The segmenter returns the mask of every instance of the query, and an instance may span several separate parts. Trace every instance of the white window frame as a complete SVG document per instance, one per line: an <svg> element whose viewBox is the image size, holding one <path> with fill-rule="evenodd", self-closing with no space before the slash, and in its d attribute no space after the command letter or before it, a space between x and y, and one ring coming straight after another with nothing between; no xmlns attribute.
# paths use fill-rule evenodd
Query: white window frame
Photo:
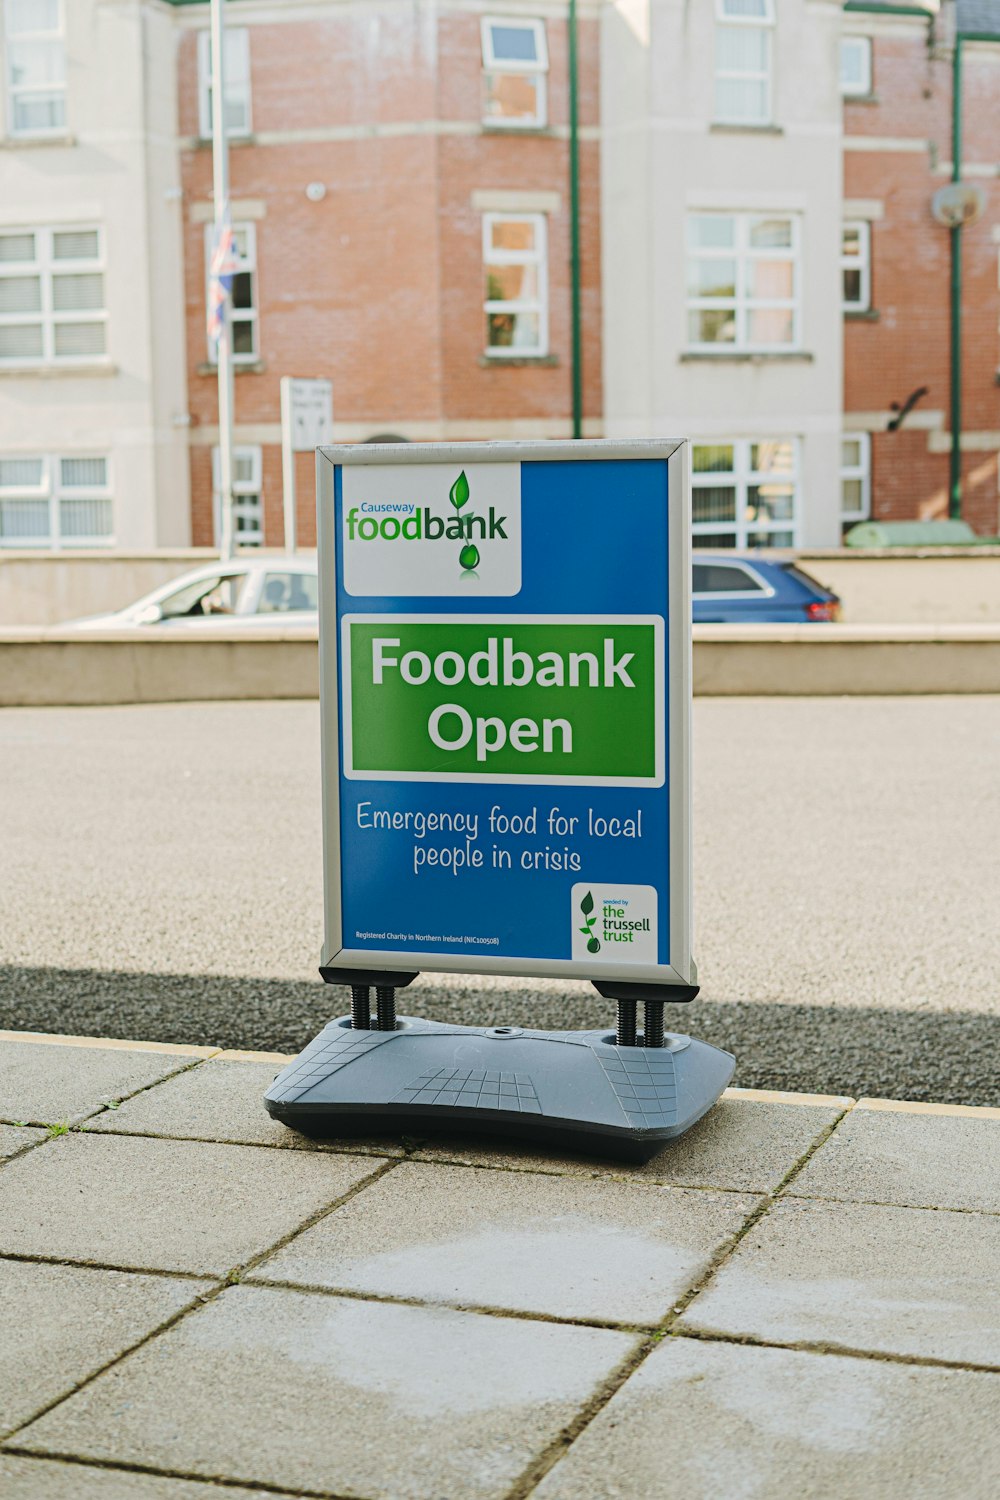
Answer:
<svg viewBox="0 0 1000 1500"><path fill-rule="evenodd" d="M840 471L841 489L841 521L853 523L869 519L871 515L871 435L867 432L844 431L841 435L842 443L850 441L859 443L860 462L855 465L844 464L842 456ZM861 480L861 506L855 509L848 509L844 503L843 490L844 481Z"/></svg>
<svg viewBox="0 0 1000 1500"><path fill-rule="evenodd" d="M58 0L58 29L53 31L34 30L11 33L11 0L4 0L3 11L4 61L4 79L6 88L7 120L7 133L12 140L58 138L66 135L66 105L67 99L66 66L65 0ZM12 40L33 42L38 41L50 42L57 41L62 44L63 77L61 82L40 87L32 85L17 85L13 79L10 60L10 44ZM61 95L63 107L63 118L59 125L39 128L19 128L16 124L16 105L18 98L29 95Z"/></svg>
<svg viewBox="0 0 1000 1500"><path fill-rule="evenodd" d="M31 261L0 261L0 279L38 276L40 282L40 310L21 313L0 313L0 326L42 324L43 353L38 356L0 356L0 369L11 367L91 366L108 362L107 308L73 311L57 311L54 306L53 277L64 274L100 274L104 279L104 301L107 301L105 241L102 227L94 224L59 224L43 226L0 225L0 236L34 236L35 256ZM105 326L104 352L78 355L56 354L55 349L55 326L98 322ZM65 233L96 233L98 252L94 259L55 259L53 251L54 236Z"/></svg>
<svg viewBox="0 0 1000 1500"><path fill-rule="evenodd" d="M495 312L537 312L539 320L539 344L537 348L490 346L484 335L484 353L491 359L545 358L549 352L547 215L536 212L491 211L484 213L482 235L484 280L487 264L538 264L538 298L512 301L495 300L484 297L484 331L489 314ZM492 228L495 223L531 221L535 228L535 251L494 250L492 242Z"/></svg>
<svg viewBox="0 0 1000 1500"><path fill-rule="evenodd" d="M841 266L842 294L842 307L845 312L871 310L871 226L868 220L846 220L842 226ZM858 300L849 301L843 291L843 272L848 270L860 271L860 287ZM857 231L859 252L856 256L847 253L843 246L843 232L849 229Z"/></svg>
<svg viewBox="0 0 1000 1500"><path fill-rule="evenodd" d="M687 239L686 260L701 259L735 260L736 264L736 282L734 296L727 297L686 296L685 312L733 308L736 329L735 340L728 342L700 342L689 338L687 347L690 351L724 356L728 353L779 353L794 352L801 349L802 268L801 263L801 221L799 213L752 213L691 209L687 215L685 229ZM748 295L748 264L755 259L788 259L793 266L793 292L790 298L753 298ZM752 343L748 336L749 312L775 308L786 309L792 312L792 336L790 341L779 343ZM693 220L708 217L730 218L735 224L733 248L693 246L691 242L691 224ZM770 220L786 221L791 225L790 247L753 247L750 243L751 225Z"/></svg>
<svg viewBox="0 0 1000 1500"><path fill-rule="evenodd" d="M227 124L227 137L238 139L252 135L252 90L250 32L248 27L226 26L224 51L226 66L225 90L227 107L231 110L237 105L242 106L245 118L241 125ZM207 29L198 32L198 88L199 136L206 141L212 137L211 85L212 79L211 54L211 31Z"/></svg>
<svg viewBox="0 0 1000 1500"><path fill-rule="evenodd" d="M0 550L43 550L58 551L79 548L95 548L112 547L115 543L112 471L111 458L107 453L62 451L56 454L35 452L24 453L1 451L1 460L37 462L41 463L40 482L35 486L24 485L4 486L0 481L0 509L5 501L29 501L46 500L48 511L48 531L46 535L11 539L0 534ZM61 502L73 500L107 502L110 519L109 531L88 534L63 536ZM61 470L63 460L100 460L105 464L105 481L102 485L71 486L63 484Z"/></svg>
<svg viewBox="0 0 1000 1500"><path fill-rule="evenodd" d="M855 97L869 97L872 91L872 37L857 34L842 36L840 40L840 58L839 79L841 95L846 98ZM862 60L860 70L860 80L855 83L845 78L844 59L846 50L856 47Z"/></svg>
<svg viewBox="0 0 1000 1500"><path fill-rule="evenodd" d="M234 239L239 263L235 274L250 273L252 280L253 301L250 309L236 309L230 306L231 323L249 323L253 329L253 348L251 352L232 353L233 364L252 365L260 361L259 306L259 290L256 245L256 225L252 222L233 223ZM215 225L210 223L205 225L205 296L207 310L211 276L210 267L215 241ZM217 365L218 353L216 341L206 335L208 364ZM244 236L245 252L239 250L239 236Z"/></svg>
<svg viewBox="0 0 1000 1500"><path fill-rule="evenodd" d="M233 447L233 538L235 546L258 548L264 545L264 503L262 447L258 445L238 445ZM211 455L213 499L212 508L215 545L219 545L221 526L220 460L218 446L213 446ZM251 474L250 479L242 480L235 478L237 463L250 461ZM256 526L240 530L238 525L239 519L257 520Z"/></svg>
<svg viewBox="0 0 1000 1500"><path fill-rule="evenodd" d="M774 89L773 82L774 60L773 32L775 21L773 0L763 0L761 15L751 15L730 9L735 0L716 0L716 36L720 28L754 28L762 32L765 40L766 61L764 71L750 71L719 68L717 51L713 61L713 122L719 124L742 126L756 126L772 124ZM766 85L764 109L760 115L750 116L727 113L720 108L718 84L728 81L749 81L762 82Z"/></svg>
<svg viewBox="0 0 1000 1500"><path fill-rule="evenodd" d="M519 130L544 128L548 122L548 81L549 61L545 20L514 16L490 15L481 18L481 47L484 84L483 95L483 123L497 130ZM493 74L529 74L536 77L536 111L533 117L521 119L506 119L500 116L487 115L485 107L487 94L485 80ZM499 59L495 56L492 31L493 26L512 27L533 32L535 39L536 59L529 61Z"/></svg>
<svg viewBox="0 0 1000 1500"><path fill-rule="evenodd" d="M733 468L727 471L695 472L692 463L691 480L692 491L724 485L735 489L735 513L733 522L705 521L692 523L693 548L698 549L700 536L717 536L721 533L733 536L733 549L739 551L762 545L748 540L751 534L788 535L791 539L773 545L798 547L803 507L802 500L800 438L793 436L758 436L739 438L727 436L701 437L692 440L691 451L702 446L733 448ZM791 485L793 492L793 515L791 520L775 521L750 520L747 515L749 489L769 481ZM788 474L773 474L752 468L752 446L768 442L787 443L791 446L792 467ZM721 550L717 542L706 543L706 550Z"/></svg>

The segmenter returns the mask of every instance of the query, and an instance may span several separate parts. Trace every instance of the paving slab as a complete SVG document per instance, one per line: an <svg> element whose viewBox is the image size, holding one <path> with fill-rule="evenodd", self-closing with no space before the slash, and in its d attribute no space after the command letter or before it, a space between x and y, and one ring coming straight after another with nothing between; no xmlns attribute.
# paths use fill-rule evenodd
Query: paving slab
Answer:
<svg viewBox="0 0 1000 1500"><path fill-rule="evenodd" d="M268 1116L262 1096L284 1064L234 1061L220 1058L178 1075L122 1104L118 1109L100 1115L89 1121L86 1128L91 1131L145 1134L176 1138L235 1142L306 1150L331 1149L357 1154L402 1155L404 1149L399 1142L344 1139L330 1143L314 1142Z"/></svg>
<svg viewBox="0 0 1000 1500"><path fill-rule="evenodd" d="M127 1267L221 1275L267 1248L376 1171L385 1159L322 1153L275 1152L255 1147L71 1132L9 1163L0 1175L0 1252Z"/></svg>
<svg viewBox="0 0 1000 1500"><path fill-rule="evenodd" d="M970 1210L1000 1214L1000 1111L959 1114L858 1107L846 1118L805 1167L790 1190L797 1195L833 1198L842 1200Z"/></svg>
<svg viewBox="0 0 1000 1500"><path fill-rule="evenodd" d="M507 1169L661 1182L681 1186L702 1186L757 1193L773 1191L792 1168L841 1114L849 1101L804 1106L765 1100L724 1097L699 1123L644 1164L635 1166L588 1156L514 1146L508 1141L479 1142L454 1138L430 1142L415 1154L415 1160L456 1161L479 1166L501 1166Z"/></svg>
<svg viewBox="0 0 1000 1500"><path fill-rule="evenodd" d="M110 1100L116 1100L190 1066L201 1055L198 1048L186 1053L177 1048L171 1051L129 1050L120 1047L67 1045L0 1038L0 1120L33 1124L46 1124L77 1121L100 1108Z"/></svg>
<svg viewBox="0 0 1000 1500"><path fill-rule="evenodd" d="M500 1497L629 1354L637 1341L623 1333L436 1309L410 1307L242 1285L232 1287L20 1433L19 1447L123 1463L134 1462L192 1475L393 1500L439 1500L443 1497Z"/></svg>
<svg viewBox="0 0 1000 1500"><path fill-rule="evenodd" d="M782 1200L748 1232L710 1286L689 1305L682 1327L785 1343L820 1343L853 1349L1000 1367L1000 1300L996 1297L1000 1262L1000 1217L975 1214L804 1200Z"/></svg>
<svg viewBox="0 0 1000 1500"><path fill-rule="evenodd" d="M0 1259L0 1435L11 1431L185 1307L211 1286L211 1282Z"/></svg>
<svg viewBox="0 0 1000 1500"><path fill-rule="evenodd" d="M847 1496L910 1500L995 1500L1000 1480L1000 1425L996 1420L1000 1376L673 1338L658 1347L594 1420L533 1494L533 1500L674 1500L770 1500L781 1495L804 1500L843 1500Z"/></svg>
<svg viewBox="0 0 1000 1500"><path fill-rule="evenodd" d="M0 1124L0 1161L10 1158L28 1147L39 1143L47 1138L48 1132L44 1129L22 1127Z"/></svg>
<svg viewBox="0 0 1000 1500"><path fill-rule="evenodd" d="M9 1454L0 1456L0 1490L5 1500L260 1500L261 1492L232 1487L221 1488L213 1484L68 1463L36 1457L22 1457Z"/></svg>
<svg viewBox="0 0 1000 1500"><path fill-rule="evenodd" d="M713 1256L740 1228L759 1200L743 1195L407 1162L262 1262L254 1277L321 1287L610 1322L657 1323L675 1300L705 1272Z"/></svg>

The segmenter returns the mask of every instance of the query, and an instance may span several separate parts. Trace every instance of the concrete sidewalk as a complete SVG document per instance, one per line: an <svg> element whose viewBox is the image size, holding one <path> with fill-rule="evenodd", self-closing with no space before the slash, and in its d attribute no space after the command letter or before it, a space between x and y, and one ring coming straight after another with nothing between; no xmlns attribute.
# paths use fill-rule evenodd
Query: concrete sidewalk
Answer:
<svg viewBox="0 0 1000 1500"><path fill-rule="evenodd" d="M1000 1111L731 1090L705 1121L642 1168L458 1142L374 1141L316 1147L269 1120L260 1100L282 1057L2 1032L0 1042L0 1493L10 1500L250 1500L253 1494L429 1500L631 1497L876 1497L880 1500L993 1500L1000 1489Z"/></svg>

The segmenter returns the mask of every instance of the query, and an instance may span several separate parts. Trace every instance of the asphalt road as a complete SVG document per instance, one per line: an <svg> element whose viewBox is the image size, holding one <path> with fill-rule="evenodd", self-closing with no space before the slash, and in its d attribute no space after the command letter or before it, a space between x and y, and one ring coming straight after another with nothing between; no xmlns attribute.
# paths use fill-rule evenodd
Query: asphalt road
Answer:
<svg viewBox="0 0 1000 1500"><path fill-rule="evenodd" d="M695 840L697 948L703 995L672 1023L737 1052L737 1081L745 1085L1000 1104L1000 696L923 699L699 699L695 706ZM0 711L0 1026L289 1050L300 1047L342 1002L315 978L321 934L318 705L292 702ZM604 1025L611 1010L583 983L434 979L417 981L406 1008L441 1019L562 1026Z"/></svg>

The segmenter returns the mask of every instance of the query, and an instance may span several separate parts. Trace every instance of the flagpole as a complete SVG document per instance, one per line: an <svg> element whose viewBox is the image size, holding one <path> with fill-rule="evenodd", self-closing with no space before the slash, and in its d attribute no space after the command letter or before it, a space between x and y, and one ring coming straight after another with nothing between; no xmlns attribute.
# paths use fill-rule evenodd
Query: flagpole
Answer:
<svg viewBox="0 0 1000 1500"><path fill-rule="evenodd" d="M224 562L234 556L232 476L232 450L234 394L232 348L231 297L227 296L222 300L221 323L217 344L219 454L220 556ZM211 0L213 190L216 245L229 218L229 168L225 113L225 97L224 0Z"/></svg>

